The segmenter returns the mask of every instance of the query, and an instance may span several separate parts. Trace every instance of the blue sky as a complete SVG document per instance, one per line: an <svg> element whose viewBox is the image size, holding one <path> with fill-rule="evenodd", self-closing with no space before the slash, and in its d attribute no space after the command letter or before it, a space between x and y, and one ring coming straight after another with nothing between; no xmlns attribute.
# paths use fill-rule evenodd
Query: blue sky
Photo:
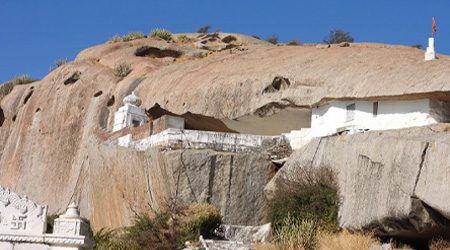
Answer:
<svg viewBox="0 0 450 250"><path fill-rule="evenodd" d="M16 75L28 74L35 79L42 79L48 72L50 66L55 67L56 59L67 58L70 62L83 49L103 43L116 34L122 35L132 31L141 31L147 34L155 27L165 28L173 33L186 32L195 32L197 28L210 24L212 31L218 30L228 32L259 36L264 39L273 34L278 34L280 43L292 39L297 39L305 43L318 43L334 28L350 32L357 42L371 42L408 45L421 44L426 47L427 39L431 33L431 20L434 15L437 24L436 43L436 53L450 55L450 1L446 0L340 0L323 0L317 1L287 0L271 1L265 0L251 1L239 0L216 1L210 0L127 0L71 0L0 0L0 57L2 61L0 68L0 83L10 80Z"/></svg>

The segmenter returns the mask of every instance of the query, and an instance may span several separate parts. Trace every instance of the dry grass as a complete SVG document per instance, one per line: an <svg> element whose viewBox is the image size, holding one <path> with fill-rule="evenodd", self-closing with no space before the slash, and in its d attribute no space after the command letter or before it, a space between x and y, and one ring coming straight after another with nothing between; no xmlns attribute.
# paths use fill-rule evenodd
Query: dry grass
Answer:
<svg viewBox="0 0 450 250"><path fill-rule="evenodd" d="M336 234L323 234L320 240L318 250L356 250L367 249L372 244L382 245L372 234L366 233L351 233L347 231L343 231Z"/></svg>
<svg viewBox="0 0 450 250"><path fill-rule="evenodd" d="M442 239L443 238L436 238L431 241L429 246L430 250L450 250L450 241Z"/></svg>
<svg viewBox="0 0 450 250"><path fill-rule="evenodd" d="M275 250L277 249L274 245L267 243L257 243L253 249L256 250Z"/></svg>

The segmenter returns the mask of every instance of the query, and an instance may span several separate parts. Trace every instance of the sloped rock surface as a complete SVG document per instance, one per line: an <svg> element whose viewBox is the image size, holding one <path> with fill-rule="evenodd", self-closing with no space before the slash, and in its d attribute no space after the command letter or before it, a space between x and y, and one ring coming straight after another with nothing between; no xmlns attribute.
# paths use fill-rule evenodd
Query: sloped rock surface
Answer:
<svg viewBox="0 0 450 250"><path fill-rule="evenodd" d="M84 206L85 211L90 213L91 222L97 229L103 226L114 227L122 226L130 221L135 213L146 211L160 212L164 210L164 205L173 198L184 204L197 203L210 203L219 208L224 218L225 223L244 225L256 225L262 222L265 197L263 190L275 168L266 154L258 153L236 153L218 152L211 150L167 150L151 148L145 151L136 151L128 149L109 143L99 143L93 138L88 146L89 158L87 166L88 189L83 185L76 187L81 191L77 197ZM82 191L87 189L89 193L86 198ZM98 208L103 208L107 211L103 213L98 212Z"/></svg>
<svg viewBox="0 0 450 250"><path fill-rule="evenodd" d="M286 164L276 175L266 187L266 194L270 197L276 189L279 183L286 179L295 181L300 169L314 169L320 167L329 167L335 170L342 200L340 208L340 225L345 228L354 229L376 229L378 234L427 239L438 233L445 236L450 230L450 194L448 190L450 186L450 164L448 164L448 154L450 138L450 124L438 124L431 126L400 130L371 132L358 134L315 139L302 148L295 151Z"/></svg>

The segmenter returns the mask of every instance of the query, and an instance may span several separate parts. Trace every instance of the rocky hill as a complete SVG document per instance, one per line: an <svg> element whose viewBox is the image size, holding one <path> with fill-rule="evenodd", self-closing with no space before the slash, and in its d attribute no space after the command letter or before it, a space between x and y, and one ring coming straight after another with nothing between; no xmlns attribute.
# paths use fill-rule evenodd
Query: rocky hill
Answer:
<svg viewBox="0 0 450 250"><path fill-rule="evenodd" d="M188 202L203 201L217 205L230 223L247 224L259 224L263 215L264 196L263 188L273 176L275 167L264 153L240 154L209 151L151 151L137 152L97 140L93 133L96 128L112 130L113 114L123 104L121 100L133 90L143 101L142 108L149 109L157 104L164 109L175 114L196 113L196 119L212 119L220 122L241 121L243 131L248 131L248 127L262 127L257 133L264 133L268 128L278 128L277 132L285 132L305 126L300 120L292 120L293 114L326 98L380 97L405 94L434 95L445 100L450 89L450 57L442 55L436 61L423 61L423 51L411 47L361 43L343 47L332 45L329 49L314 45L294 46L276 46L251 37L233 34L239 39L235 44L228 44L206 37L201 44L168 42L153 37L125 42L103 44L81 51L74 61L57 68L40 81L15 87L12 92L0 99L0 184L41 203L49 204L51 213L60 212L73 200L81 204L81 212L90 219L95 228L120 226L128 223L134 213L151 209L157 210L165 200L174 195ZM326 139L321 142L322 147L329 147L336 155L364 135L359 135L353 139ZM376 139L363 137L367 143L364 155L369 155L367 161L380 162L377 148L368 145L372 139L381 144L390 141L389 146L397 143L398 139ZM356 227L379 222L384 215L380 214L375 220L353 221L344 216L355 207L344 202L342 224ZM400 155L406 152L419 161L423 150L421 145L411 151L405 141L405 146L391 149L392 154ZM131 63L132 72L125 77L116 76L114 66L124 62ZM361 161L354 160L339 175L357 176ZM416 179L417 175L410 165L401 163L393 158L382 158L388 161L395 161L396 166L412 174L402 177ZM386 185L403 185L403 179L384 180ZM296 152L289 161L310 161ZM342 179L343 191L347 190L346 179ZM437 155L439 162L444 162L445 156ZM302 152L314 147L312 142ZM359 207L368 204L354 201ZM363 185L354 183L370 193ZM194 38L199 34L186 34ZM425 188L423 195L431 192ZM239 124L232 129L239 131ZM365 181L354 177L353 181ZM447 209L444 217L449 218ZM332 164L330 157L326 164ZM408 195L415 193L408 189ZM220 34L221 38L230 34Z"/></svg>

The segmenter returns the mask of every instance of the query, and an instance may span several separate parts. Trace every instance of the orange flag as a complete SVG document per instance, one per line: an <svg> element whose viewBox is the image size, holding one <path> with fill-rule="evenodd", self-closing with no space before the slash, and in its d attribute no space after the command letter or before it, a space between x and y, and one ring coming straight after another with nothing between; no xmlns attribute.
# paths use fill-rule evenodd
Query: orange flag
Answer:
<svg viewBox="0 0 450 250"><path fill-rule="evenodd" d="M435 35L437 28L436 30L436 25L434 17L433 17L432 22L432 26L433 32L432 30L432 35L434 38L434 33Z"/></svg>

